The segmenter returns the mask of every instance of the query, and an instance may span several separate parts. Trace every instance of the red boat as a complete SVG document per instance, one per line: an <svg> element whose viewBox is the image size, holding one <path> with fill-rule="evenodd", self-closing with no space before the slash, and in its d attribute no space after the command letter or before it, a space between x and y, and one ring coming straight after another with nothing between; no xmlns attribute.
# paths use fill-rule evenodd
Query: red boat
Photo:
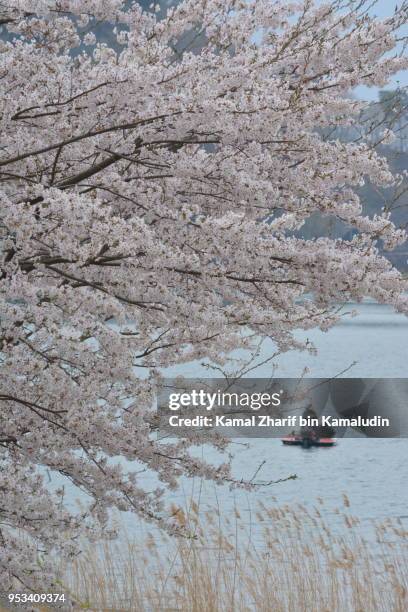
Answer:
<svg viewBox="0 0 408 612"><path fill-rule="evenodd" d="M333 447L336 443L336 438L312 437L303 437L300 435L289 435L281 438L283 445L301 446L307 448L314 446L321 447Z"/></svg>

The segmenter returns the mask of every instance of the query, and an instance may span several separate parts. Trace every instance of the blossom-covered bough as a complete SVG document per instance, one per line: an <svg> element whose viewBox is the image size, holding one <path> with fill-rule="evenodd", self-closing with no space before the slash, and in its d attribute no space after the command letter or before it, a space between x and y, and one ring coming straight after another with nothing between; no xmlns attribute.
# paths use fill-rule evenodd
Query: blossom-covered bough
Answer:
<svg viewBox="0 0 408 612"><path fill-rule="evenodd" d="M407 66L407 59L392 51L408 12L405 1L390 19L370 19L365 0L316 5L311 1L185 0L161 19L119 0L8 0L0 5L3 33L0 45L0 199L1 258L0 293L0 588L9 589L13 580L29 588L52 583L53 575L47 553L74 556L82 533L98 538L103 532L110 507L132 511L171 530L173 521L163 502L163 492L183 475L203 477L220 483L230 479L228 465L212 466L189 456L190 441L166 442L153 439L151 420L155 386L164 367L204 358L223 367L232 349L250 349L254 338L270 337L281 352L299 346L291 334L297 328L329 328L338 320L333 304L368 296L407 312L406 283L377 248L391 249L405 240L405 233L393 225L388 215L366 218L354 189L368 180L382 188L396 182L383 159L361 141L347 144L323 138L321 128L351 124L364 106L346 94L358 84L384 86L392 74ZM356 232L351 240L301 239L302 223L316 213L341 220ZM65 508L62 491L50 492L42 479L45 472L62 474L90 496L89 506L78 514ZM96 21L111 23L118 41L114 49L96 42L91 30ZM164 486L152 491L141 488L136 470L153 469ZM134 472L120 467L117 457L137 462ZM187 49L176 48L186 31L190 33ZM192 50L195 35L201 39L201 48Z"/></svg>

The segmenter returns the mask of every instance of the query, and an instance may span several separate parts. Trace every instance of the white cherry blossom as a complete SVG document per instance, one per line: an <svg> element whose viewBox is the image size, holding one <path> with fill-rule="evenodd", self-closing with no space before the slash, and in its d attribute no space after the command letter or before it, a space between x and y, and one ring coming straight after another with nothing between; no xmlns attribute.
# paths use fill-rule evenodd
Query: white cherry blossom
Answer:
<svg viewBox="0 0 408 612"><path fill-rule="evenodd" d="M0 591L15 582L31 589L54 581L51 552L70 559L82 533L95 538L110 534L107 521L109 508L132 511L172 532L177 529L162 497L167 487L176 487L180 476L199 476L222 483L230 479L228 464L214 466L190 456L189 447L200 440L159 441L154 438L155 391L164 367L203 358L224 366L232 349L251 349L254 337L270 337L283 352L300 346L292 335L296 328L326 330L337 322L334 303L370 296L403 312L408 312L407 283L379 251L379 247L393 248L407 239L386 214L366 218L354 189L369 180L382 189L395 181L385 161L363 142L345 143L323 138L318 128L352 125L365 105L346 95L356 85L383 86L395 72L407 67L407 58L393 53L398 30L408 17L406 3L387 20L372 19L365 13L369 2L337 1L319 6L311 1L184 0L160 19L120 0L14 0L1 4L0 20L7 35L0 42L0 226L1 230L0 333ZM300 238L302 225L315 214L336 218L357 232L351 240ZM77 514L66 509L62 492L50 493L43 478L44 470L61 474L90 496L90 505ZM93 39L92 25L101 20L113 24L118 42L114 49ZM144 491L136 473L143 468L155 471L161 486ZM187 32L201 37L202 47L181 49L176 45ZM136 464L134 470L122 468L118 456ZM224 440L212 439L223 449Z"/></svg>

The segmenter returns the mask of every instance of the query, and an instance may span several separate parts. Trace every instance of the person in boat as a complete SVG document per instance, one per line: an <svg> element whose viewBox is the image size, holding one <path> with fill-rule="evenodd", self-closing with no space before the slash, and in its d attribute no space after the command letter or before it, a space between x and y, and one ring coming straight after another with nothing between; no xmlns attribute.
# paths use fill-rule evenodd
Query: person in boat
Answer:
<svg viewBox="0 0 408 612"><path fill-rule="evenodd" d="M317 429L317 434L319 438L333 438L335 435L335 430L333 427L326 425L320 425Z"/></svg>
<svg viewBox="0 0 408 612"><path fill-rule="evenodd" d="M311 440L316 440L320 438L331 438L335 436L335 431L332 427L324 425L306 425L301 427L301 433L302 439ZM312 407L308 407L303 413L302 417L306 418L309 417L311 421L313 419L318 419L318 415L313 409Z"/></svg>
<svg viewBox="0 0 408 612"><path fill-rule="evenodd" d="M313 440L317 439L317 426L309 424L308 424L301 426L300 433L303 440ZM314 419L318 419L318 416L314 410L310 406L303 411L302 418L311 420Z"/></svg>

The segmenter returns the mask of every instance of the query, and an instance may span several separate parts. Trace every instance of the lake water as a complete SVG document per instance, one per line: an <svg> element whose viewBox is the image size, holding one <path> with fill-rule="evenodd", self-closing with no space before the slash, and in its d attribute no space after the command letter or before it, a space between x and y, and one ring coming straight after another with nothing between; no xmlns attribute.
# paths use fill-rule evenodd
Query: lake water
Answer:
<svg viewBox="0 0 408 612"><path fill-rule="evenodd" d="M277 480L296 473L297 479L266 487L247 493L196 481L183 480L180 490L171 494L170 499L183 507L192 495L203 509L219 507L221 515L228 515L235 505L242 515L252 512L260 500L267 505L302 504L309 508L317 505L319 496L324 499L324 517L334 530L342 528L337 508L342 505L342 494L346 493L351 502L350 512L368 525L372 519L399 518L408 522L408 439L366 439L356 434L356 438L341 439L336 447L325 449L307 449L285 447L276 439L240 439L232 441L231 450L234 454L233 469L235 477L251 478L262 462L263 466L256 480ZM327 333L316 331L300 332L298 337L312 340L318 351L317 356L293 352L281 356L275 363L278 367L275 375L281 377L297 377L306 365L309 369L309 377L332 377L344 371L343 377L389 378L408 377L408 319L393 312L390 308L369 302L359 305L351 305L344 310L357 308L360 314L355 318L346 317L341 323ZM178 368L169 368L166 373L170 376L180 373L187 377L208 376L208 372L197 362ZM124 521L128 535L136 535L141 527L139 520L127 514ZM250 375L256 377L268 377L271 373L271 365L260 367ZM198 454L210 461L217 458L214 450L205 447L198 450ZM259 362L273 351L273 346L266 341ZM261 538L261 533L254 528L254 538ZM153 484L147 475L145 485ZM76 496L72 491L71 496L72 503Z"/></svg>
<svg viewBox="0 0 408 612"><path fill-rule="evenodd" d="M368 300L361 304L348 304L343 307L344 313L357 310L359 315L355 317L345 316L339 324L327 332L312 330L297 333L297 337L302 340L310 339L319 351L316 356L303 352L289 352L280 356L274 363L277 367L276 377L298 377L304 367L310 368L309 377L332 377L344 371L343 377L391 378L408 377L408 317L395 313L391 308ZM196 362L165 370L169 376L182 373L185 377L208 376L208 370ZM250 376L268 378L271 374L271 364L258 367ZM272 342L265 341L262 352L258 361L262 362L266 357L274 352Z"/></svg>

